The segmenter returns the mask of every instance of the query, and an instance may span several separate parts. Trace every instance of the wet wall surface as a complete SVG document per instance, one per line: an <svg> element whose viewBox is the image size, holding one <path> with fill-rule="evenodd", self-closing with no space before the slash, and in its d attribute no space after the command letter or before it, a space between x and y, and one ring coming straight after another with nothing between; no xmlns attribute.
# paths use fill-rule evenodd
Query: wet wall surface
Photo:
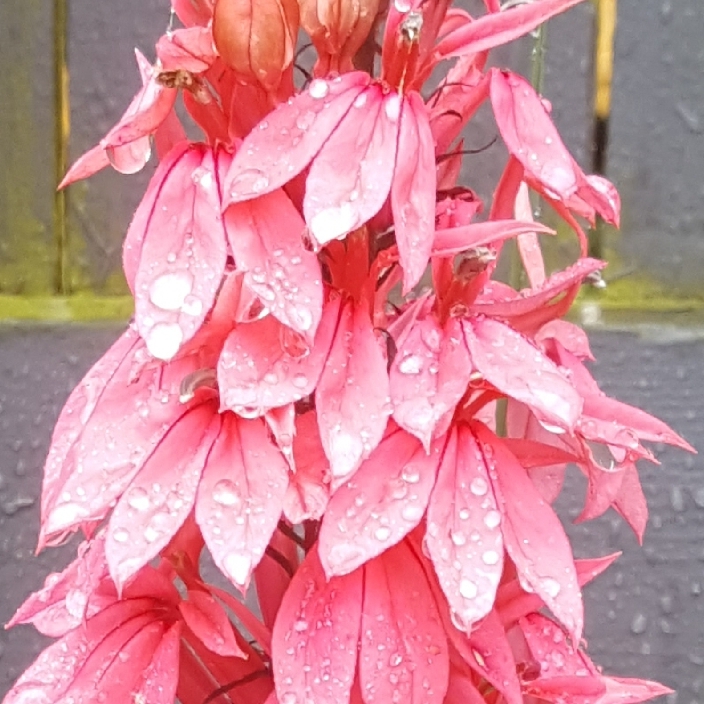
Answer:
<svg viewBox="0 0 704 704"><path fill-rule="evenodd" d="M662 447L655 448L662 467L641 464L641 477L651 510L651 522L641 549L625 524L614 514L569 530L577 557L604 555L620 550L625 553L610 570L586 590L587 636L592 656L610 674L655 678L679 690L677 702L686 704L704 700L704 459ZM62 568L71 558L71 550L57 549L33 558L38 525L38 502L42 466L53 425L64 399L86 371L119 333L118 327L5 327L0 327L0 621L5 623L27 594L40 586L49 571ZM704 341L663 338L661 332L647 340L626 333L598 332L592 334L593 349L598 360L593 371L606 392L658 415L694 444L704 446ZM44 642L31 628L21 627L0 634L0 696L36 655ZM574 471L558 503L561 515L567 520L579 514L584 487Z"/></svg>

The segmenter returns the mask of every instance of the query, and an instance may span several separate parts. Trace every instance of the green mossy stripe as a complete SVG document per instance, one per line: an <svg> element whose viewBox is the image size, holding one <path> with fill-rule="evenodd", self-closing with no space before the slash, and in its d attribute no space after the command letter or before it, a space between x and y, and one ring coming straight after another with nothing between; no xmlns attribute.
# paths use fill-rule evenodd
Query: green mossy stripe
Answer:
<svg viewBox="0 0 704 704"><path fill-rule="evenodd" d="M134 305L132 297L126 296L102 297L89 294L77 294L69 297L53 296L18 296L0 295L0 321L86 322L103 321L127 321L133 314Z"/></svg>

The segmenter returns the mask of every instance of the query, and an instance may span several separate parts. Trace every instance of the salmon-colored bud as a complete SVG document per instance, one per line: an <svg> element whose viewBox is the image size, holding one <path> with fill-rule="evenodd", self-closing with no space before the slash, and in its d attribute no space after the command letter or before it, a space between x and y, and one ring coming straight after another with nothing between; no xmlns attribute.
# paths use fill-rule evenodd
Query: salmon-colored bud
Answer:
<svg viewBox="0 0 704 704"><path fill-rule="evenodd" d="M283 73L293 62L299 22L299 12L297 0L217 0L215 7L213 31L215 46L225 62L244 79L258 83L273 92L279 85Z"/></svg>
<svg viewBox="0 0 704 704"><path fill-rule="evenodd" d="M299 0L302 27L307 31L320 56L318 65L325 68L322 72L332 70L346 71L352 69L352 59L363 44L373 27L380 8L381 0Z"/></svg>

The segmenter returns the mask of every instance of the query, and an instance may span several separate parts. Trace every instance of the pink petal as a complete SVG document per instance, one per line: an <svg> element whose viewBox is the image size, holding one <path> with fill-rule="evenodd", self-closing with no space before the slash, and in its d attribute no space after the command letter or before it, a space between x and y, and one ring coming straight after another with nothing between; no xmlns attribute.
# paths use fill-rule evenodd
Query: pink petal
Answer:
<svg viewBox="0 0 704 704"><path fill-rule="evenodd" d="M536 341L540 342L547 339L556 339L563 347L580 360L595 360L591 350L588 337L585 331L581 328L573 323L562 320L552 320L541 328L536 337Z"/></svg>
<svg viewBox="0 0 704 704"><path fill-rule="evenodd" d="M510 153L522 164L526 171L542 184L550 196L558 200L565 200L575 193L584 180L584 175L571 157L540 98L527 80L515 74L493 70L491 76L490 91L492 106L501 135ZM547 4L541 1L538 6Z"/></svg>
<svg viewBox="0 0 704 704"><path fill-rule="evenodd" d="M233 162L225 184L225 205L255 197L278 189L303 171L310 163L350 109L355 100L371 81L369 75L363 72L351 72L331 80L315 79L305 91L279 106L271 113L246 137Z"/></svg>
<svg viewBox="0 0 704 704"><path fill-rule="evenodd" d="M158 160L163 161L176 145L187 140L187 135L183 126L175 110L172 110L161 125L156 130L153 138Z"/></svg>
<svg viewBox="0 0 704 704"><path fill-rule="evenodd" d="M206 592L195 589L188 592L188 600L180 602L179 609L187 625L208 649L217 654L226 657L235 657L246 658L245 654L240 648L237 642L232 625L225 610L215 599Z"/></svg>
<svg viewBox="0 0 704 704"><path fill-rule="evenodd" d="M316 386L327 357L337 325L340 301L336 300L327 303L311 349L299 334L285 327L272 316L247 324L237 325L227 338L218 365L218 378L223 408L229 408L245 417L255 417L264 414L267 410L300 400L311 394Z"/></svg>
<svg viewBox="0 0 704 704"><path fill-rule="evenodd" d="M101 582L109 575L104 550L104 538L100 536L89 542L81 543L78 550L78 557L60 574L52 573L47 577L44 587L33 594L21 605L5 628L20 624L32 623L38 631L47 636L59 637L82 624L89 609L92 615L96 605L104 608L115 600L116 596L95 594Z"/></svg>
<svg viewBox="0 0 704 704"><path fill-rule="evenodd" d="M626 521L634 532L641 545L648 520L648 510L647 501L642 488L635 465L627 466L620 486L620 490L613 502L613 507Z"/></svg>
<svg viewBox="0 0 704 704"><path fill-rule="evenodd" d="M176 694L178 680L181 628L181 623L175 623L164 635L153 655L150 663L142 675L142 682L132 695L135 702L143 701L149 704L173 704Z"/></svg>
<svg viewBox="0 0 704 704"><path fill-rule="evenodd" d="M458 673L452 673L449 680L448 691L443 704L486 704L485 700L479 691L468 677L463 676Z"/></svg>
<svg viewBox="0 0 704 704"><path fill-rule="evenodd" d="M432 438L445 432L456 406L466 391L472 369L469 353L463 339L461 324L457 319L447 320L444 330L433 315L416 322L400 343L389 374L394 419L399 425L419 439L428 448Z"/></svg>
<svg viewBox="0 0 704 704"><path fill-rule="evenodd" d="M349 701L356 668L362 604L362 571L327 580L319 562L316 550L312 550L298 570L282 602L273 633L273 664L276 692L281 703L301 699L319 704L345 704Z"/></svg>
<svg viewBox="0 0 704 704"><path fill-rule="evenodd" d="M78 181L89 177L108 166L110 162L104 148L100 145L97 145L81 156L76 161L70 168L57 188L62 189Z"/></svg>
<svg viewBox="0 0 704 704"><path fill-rule="evenodd" d="M340 238L363 224L377 214L388 198L394 174L402 99L396 92L383 96L381 86L374 84L358 95L349 110L315 156L306 180L306 190L303 206L304 215L312 236L320 246Z"/></svg>
<svg viewBox="0 0 704 704"><path fill-rule="evenodd" d="M215 0L171 0L171 6L181 22L187 27L195 25L201 25L205 26L212 18L213 14L213 9Z"/></svg>
<svg viewBox="0 0 704 704"><path fill-rule="evenodd" d="M95 366L71 395L58 421L46 465L42 501L42 526L40 546L59 540L83 524L103 519L170 429L190 407L179 400L179 388L183 378L193 371L199 360L192 358L175 362L166 369L155 363L135 374L133 369L149 359L143 344L134 330L128 330Z"/></svg>
<svg viewBox="0 0 704 704"><path fill-rule="evenodd" d="M156 52L161 63L160 70L165 71L171 71L180 70L195 74L203 73L215 62L217 55L214 48L211 28L198 26L182 29L178 29L160 37L156 45Z"/></svg>
<svg viewBox="0 0 704 704"><path fill-rule="evenodd" d="M398 139L398 153L391 192L391 203L393 212L396 241L399 249L400 262L404 272L403 293L408 293L420 280L426 268L433 245L435 225L436 180L435 157L435 145L425 104L417 93L411 91L402 103Z"/></svg>
<svg viewBox="0 0 704 704"><path fill-rule="evenodd" d="M288 197L281 189L253 200L232 205L225 211L225 223L230 244L238 270L245 272L245 284L258 295L262 303L278 320L312 340L322 315L323 297L322 276L316 255L304 248L302 237L305 232L305 223Z"/></svg>
<svg viewBox="0 0 704 704"><path fill-rule="evenodd" d="M215 414L212 403L206 403L192 410L173 426L139 472L117 504L111 516L106 539L106 554L111 575L119 590L142 567L159 554L183 523L194 505L196 492L205 461L220 431L220 418ZM183 438L189 438L189 446L184 450Z"/></svg>
<svg viewBox="0 0 704 704"><path fill-rule="evenodd" d="M472 248L494 244L527 233L539 232L546 234L553 234L553 230L543 225L515 220L493 220L480 223L475 223L444 229L438 229L435 233L432 250L433 256L450 256Z"/></svg>
<svg viewBox="0 0 704 704"><path fill-rule="evenodd" d="M182 144L158 168L143 204L139 206L128 232L125 247L125 268L131 268L133 254L138 261L134 282L136 323L151 355L167 361L175 356L183 344L195 335L213 304L224 275L227 255L225 233L220 212L221 204L218 182L218 172L230 157L222 152L217 156L205 145L187 145Z"/></svg>
<svg viewBox="0 0 704 704"><path fill-rule="evenodd" d="M540 420L568 429L573 428L579 419L583 400L559 368L526 338L505 324L489 318L477 317L463 321L464 336L474 367L501 392L529 406Z"/></svg>
<svg viewBox="0 0 704 704"><path fill-rule="evenodd" d="M340 320L329 354L318 383L315 396L318 425L323 446L330 463L333 490L349 477L370 454L382 439L391 410L389 403L389 382L386 360L372 326L368 311L364 305L357 305L349 301L342 309Z"/></svg>
<svg viewBox="0 0 704 704"><path fill-rule="evenodd" d="M294 525L309 520L317 520L321 519L329 501L330 489L329 479L330 465L322 445L315 412L311 411L296 418L296 432L293 444L294 463L296 468L295 474L291 475L283 507L284 516Z"/></svg>
<svg viewBox="0 0 704 704"><path fill-rule="evenodd" d="M155 624L153 614L149 613L155 602L147 600L117 603L86 622L84 626L71 632L47 648L23 674L3 700L3 704L25 704L29 702L51 702L60 701L63 695L72 690L77 678L85 679L95 674L97 666L109 664L101 661L96 664L95 652L102 647L102 652L112 648L114 653L119 651L143 628L150 625L161 631L160 624ZM139 670L133 667L135 678L139 675ZM73 689L74 696L81 693ZM112 691L114 695L119 696L119 692Z"/></svg>
<svg viewBox="0 0 704 704"><path fill-rule="evenodd" d="M407 704L440 704L444 699L448 684L449 665L447 640L433 596L424 574L408 545L401 543L364 567L364 586L359 663L359 676L364 704L387 704L392 701Z"/></svg>
<svg viewBox="0 0 704 704"><path fill-rule="evenodd" d="M659 683L640 679L624 678L604 677L603 681L606 687L606 692L599 700L599 704L636 704L656 697L674 694L673 690Z"/></svg>
<svg viewBox="0 0 704 704"><path fill-rule="evenodd" d="M475 623L487 615L492 608L503 569L504 553L499 507L492 489L486 464L480 448L468 427L463 424L451 434L429 503L425 544L457 626L469 633Z"/></svg>
<svg viewBox="0 0 704 704"><path fill-rule="evenodd" d="M149 136L144 136L123 145L115 147L109 146L105 147L105 154L110 164L115 170L124 175L131 175L140 172L151 158L152 151L151 140Z"/></svg>
<svg viewBox="0 0 704 704"><path fill-rule="evenodd" d="M548 19L577 5L582 0L542 0L534 3L522 5L504 12L490 13L455 30L444 36L436 47L436 56L443 59L479 53L512 41L532 31Z"/></svg>
<svg viewBox="0 0 704 704"><path fill-rule="evenodd" d="M245 420L230 413L222 414L223 428L207 459L198 491L196 506L196 518L215 563L244 594L249 583L252 571L262 557L281 515L281 509L288 482L288 464L278 448L270 442L265 422L261 419Z"/></svg>
<svg viewBox="0 0 704 704"><path fill-rule="evenodd" d="M117 148L131 143L151 135L166 118L174 106L178 92L176 88L168 88L157 81L157 71L149 66L148 61L136 50L138 61L144 84L118 122L101 141L101 145L105 148Z"/></svg>
<svg viewBox="0 0 704 704"><path fill-rule="evenodd" d="M445 443L444 437L435 441L428 454L416 439L399 429L391 428L386 437L350 480L333 494L328 505L319 534L319 550L326 575L338 575L350 572L400 541L419 524L425 512Z"/></svg>
<svg viewBox="0 0 704 704"><path fill-rule="evenodd" d="M538 595L570 632L577 643L580 639L583 626L583 605L570 545L559 520L548 504L541 498L524 469L503 445L499 439L484 426L477 424L474 429L485 459L490 468L490 477L499 501L502 516L501 527L507 552L515 564L522 583L530 587Z"/></svg>

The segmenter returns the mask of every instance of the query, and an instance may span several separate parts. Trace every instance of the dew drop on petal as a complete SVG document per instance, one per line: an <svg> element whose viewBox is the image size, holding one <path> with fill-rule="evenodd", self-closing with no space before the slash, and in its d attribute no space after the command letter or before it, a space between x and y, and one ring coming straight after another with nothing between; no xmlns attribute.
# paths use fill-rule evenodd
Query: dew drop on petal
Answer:
<svg viewBox="0 0 704 704"><path fill-rule="evenodd" d="M168 361L174 357L178 351L183 340L183 333L179 325L174 323L159 323L152 328L147 335L146 340L147 348L151 355L156 358L161 360Z"/></svg>
<svg viewBox="0 0 704 704"><path fill-rule="evenodd" d="M126 543L129 539L129 532L124 528L118 528L113 531L112 535L113 541L120 543Z"/></svg>
<svg viewBox="0 0 704 704"><path fill-rule="evenodd" d="M464 598L469 599L473 599L477 596L478 592L478 588L476 584L472 581L466 578L465 578L460 581L459 589L460 593Z"/></svg>
<svg viewBox="0 0 704 704"><path fill-rule="evenodd" d="M247 583L252 567L252 558L248 555L236 552L231 552L224 558L224 568L227 573L238 586L243 586Z"/></svg>
<svg viewBox="0 0 704 704"><path fill-rule="evenodd" d="M397 12L405 14L411 10L411 4L410 0L394 0L394 7Z"/></svg>
<svg viewBox="0 0 704 704"><path fill-rule="evenodd" d="M415 522L419 521L422 517L424 513L423 507L419 505L415 504L406 504L403 508L401 514L402 518L407 521L411 522Z"/></svg>
<svg viewBox="0 0 704 704"><path fill-rule="evenodd" d="M148 510L151 504L148 492L143 487L135 487L129 491L127 497L127 502L129 506L135 510L142 512Z"/></svg>
<svg viewBox="0 0 704 704"><path fill-rule="evenodd" d="M227 479L223 479L218 481L213 488L213 501L221 505L230 507L239 504L241 500L235 484L231 481Z"/></svg>
<svg viewBox="0 0 704 704"><path fill-rule="evenodd" d="M149 297L151 302L160 309L170 311L177 311L181 309L187 297L192 292L193 280L191 275L186 272L174 272L161 275L152 282L149 291Z"/></svg>
<svg viewBox="0 0 704 704"><path fill-rule="evenodd" d="M388 540L391 535L391 529L386 526L381 526L376 529L374 533L374 537L381 542Z"/></svg>
<svg viewBox="0 0 704 704"><path fill-rule="evenodd" d="M561 587L558 581L552 578L544 578L541 582L543 588L548 595L552 598L556 598L561 590Z"/></svg>
<svg viewBox="0 0 704 704"><path fill-rule="evenodd" d="M327 96L330 89L328 83L322 79L316 78L310 84L308 90L311 97L315 99L321 99Z"/></svg>
<svg viewBox="0 0 704 704"><path fill-rule="evenodd" d="M499 560L499 554L495 551L491 550L483 553L482 558L483 561L486 565L491 566L498 564Z"/></svg>
<svg viewBox="0 0 704 704"><path fill-rule="evenodd" d="M423 361L419 355L413 354L409 354L403 358L399 364L399 370L402 374L415 375L420 373L422 369Z"/></svg>
<svg viewBox="0 0 704 704"><path fill-rule="evenodd" d="M298 704L298 699L296 694L292 691L288 691L282 695L280 700L281 704Z"/></svg>
<svg viewBox="0 0 704 704"><path fill-rule="evenodd" d="M488 483L484 478L480 477L475 477L472 481L470 485L470 491L476 496L483 496L487 494L488 488Z"/></svg>
<svg viewBox="0 0 704 704"><path fill-rule="evenodd" d="M358 221L358 217L356 212L351 203L344 203L339 206L328 208L317 213L312 218L310 224L310 230L312 235L319 244L326 244L331 241L342 237L356 228Z"/></svg>
<svg viewBox="0 0 704 704"><path fill-rule="evenodd" d="M501 521L501 516L498 510L491 510L485 515L484 522L487 528L491 529L495 529L500 525Z"/></svg>
<svg viewBox="0 0 704 704"><path fill-rule="evenodd" d="M88 596L82 591L78 589L70 589L65 596L65 604L67 612L74 618L83 618L88 601Z"/></svg>
<svg viewBox="0 0 704 704"><path fill-rule="evenodd" d="M401 110L401 96L397 93L391 93L386 99L384 103L384 111L388 119L392 122L397 122L399 118Z"/></svg>

